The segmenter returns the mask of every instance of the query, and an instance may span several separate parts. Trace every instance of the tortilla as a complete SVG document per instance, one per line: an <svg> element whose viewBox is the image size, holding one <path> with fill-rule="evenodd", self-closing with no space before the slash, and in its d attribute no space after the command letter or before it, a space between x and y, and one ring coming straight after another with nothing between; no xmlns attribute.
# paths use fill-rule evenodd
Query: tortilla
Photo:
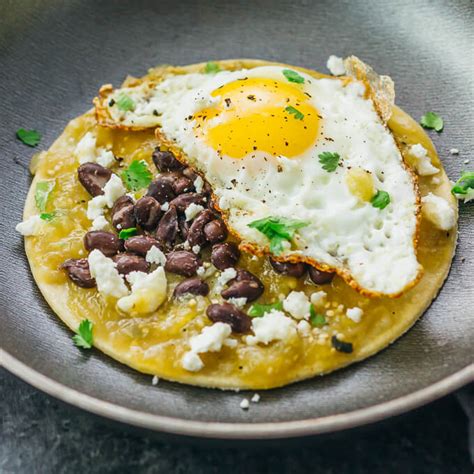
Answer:
<svg viewBox="0 0 474 474"><path fill-rule="evenodd" d="M231 337L237 341L237 347L224 346L220 351L200 354L205 367L197 372L189 372L182 367L181 359L189 349L189 339L210 323L205 312L210 302L207 297L195 297L180 301L171 297L174 286L183 278L168 273L168 299L155 313L134 318L117 311L114 300L106 299L94 289L80 288L70 281L59 266L66 258L84 258L87 254L83 245L83 237L92 224L86 216L87 203L91 197L77 180L78 163L73 151L85 132L95 130L98 146L111 145L115 156L123 158L121 163L111 168L117 174L134 159L145 160L152 171L151 153L160 144L153 129L131 131L113 127L97 103L97 117L103 126L98 126L95 113L91 111L71 121L49 150L38 157L33 166L35 175L25 204L24 219L39 213L34 198L37 182L55 179L55 186L49 198L46 212L56 211L56 217L42 227L42 235L25 237L25 248L35 281L53 310L67 326L76 331L81 321L86 318L93 322L94 346L111 357L139 371L165 379L193 385L226 389L269 389L330 372L375 354L393 342L412 326L436 296L448 273L455 249L457 228L442 232L422 216L420 224L417 256L425 272L418 284L397 299L364 297L337 276L331 284L318 288L304 280L276 274L266 258L243 253L238 266L252 272L262 280L266 290L259 303L271 302L292 290L311 292L322 290L327 293L325 305L329 327L313 330L310 337L295 337L286 341L275 341L267 345L247 345L239 334ZM394 106L388 125L397 140L407 162L406 150L409 145L419 143L426 148L433 164L440 169L435 184L431 176L418 177L421 197L431 192L446 199L454 209L458 207L450 191L451 185L431 141L422 128L402 110ZM203 63L182 68L161 67L150 70L147 80L159 81L166 74L203 70ZM218 63L222 68L233 69L273 64L265 61L233 60ZM353 344L353 353L337 352L331 344L331 338L335 333ZM363 318L357 323L345 316L345 309L359 306L363 311ZM312 71L300 69L316 77L324 76Z"/></svg>

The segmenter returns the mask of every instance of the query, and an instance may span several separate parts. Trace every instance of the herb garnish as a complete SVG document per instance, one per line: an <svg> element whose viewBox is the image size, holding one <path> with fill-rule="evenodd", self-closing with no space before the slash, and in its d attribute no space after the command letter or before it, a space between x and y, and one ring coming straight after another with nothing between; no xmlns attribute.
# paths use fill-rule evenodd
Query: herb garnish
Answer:
<svg viewBox="0 0 474 474"><path fill-rule="evenodd" d="M86 349L91 349L93 342L93 336L92 334L93 324L90 320L86 319L80 322L78 329L78 334L74 335L72 338L76 346Z"/></svg>
<svg viewBox="0 0 474 474"><path fill-rule="evenodd" d="M318 157L323 169L328 172L333 172L337 169L338 163L339 165L340 156L338 153L332 152L323 152L318 155Z"/></svg>
<svg viewBox="0 0 474 474"><path fill-rule="evenodd" d="M285 109L288 113L293 114L295 119L297 120L301 120L304 118L304 114L292 106L287 106Z"/></svg>
<svg viewBox="0 0 474 474"><path fill-rule="evenodd" d="M135 191L145 188L149 185L152 179L152 175L147 166L146 162L142 160L134 160L127 169L126 169L120 174L128 190Z"/></svg>
<svg viewBox="0 0 474 474"><path fill-rule="evenodd" d="M352 353L353 351L353 345L352 343L339 340L336 335L333 335L331 341L332 345L336 350L336 351L344 353Z"/></svg>
<svg viewBox="0 0 474 474"><path fill-rule="evenodd" d="M282 72L283 74L289 82L300 83L298 84L304 83L305 79L299 74L295 71L288 69L284 69Z"/></svg>
<svg viewBox="0 0 474 474"><path fill-rule="evenodd" d="M264 314L273 310L281 310L283 309L283 305L281 301L271 304L260 304L256 303L251 306L247 314L251 317L262 317Z"/></svg>
<svg viewBox="0 0 474 474"><path fill-rule="evenodd" d="M137 229L136 227L133 227L129 228L120 230L119 235L119 239L127 240L129 238L136 235L137 233Z"/></svg>
<svg viewBox="0 0 474 474"><path fill-rule="evenodd" d="M21 140L24 144L30 146L30 147L34 147L38 145L41 139L41 135L38 131L34 130L26 130L22 128L21 128L17 130L16 134L17 138Z"/></svg>
<svg viewBox="0 0 474 474"><path fill-rule="evenodd" d="M316 312L313 305L311 305L310 308L310 317L309 319L312 326L315 327L324 326L326 323L326 319L324 315L316 313Z"/></svg>
<svg viewBox="0 0 474 474"><path fill-rule="evenodd" d="M35 197L34 195L36 205L39 211L45 211L49 195L55 186L55 180L50 180L48 181L42 181L37 183L35 191Z"/></svg>
<svg viewBox="0 0 474 474"><path fill-rule="evenodd" d="M133 111L135 108L135 103L133 99L124 93L122 93L124 92L120 93L116 101L115 102L120 110L125 111L123 112L129 111Z"/></svg>
<svg viewBox="0 0 474 474"><path fill-rule="evenodd" d="M390 203L390 196L387 192L382 190L378 190L374 196L372 197L371 202L372 206L376 208L383 209Z"/></svg>
<svg viewBox="0 0 474 474"><path fill-rule="evenodd" d="M219 65L216 62L210 61L205 66L204 70L206 74L214 74L220 71L221 70Z"/></svg>
<svg viewBox="0 0 474 474"><path fill-rule="evenodd" d="M54 212L50 212L52 213L40 213L39 217L43 220L46 221L50 221L56 217L56 213Z"/></svg>
<svg viewBox="0 0 474 474"><path fill-rule="evenodd" d="M283 251L283 241L290 241L293 237L296 230L303 227L307 226L308 222L271 216L251 222L248 227L256 229L267 237L270 241L270 250L273 254L278 255Z"/></svg>
<svg viewBox="0 0 474 474"><path fill-rule="evenodd" d="M433 129L438 132L442 131L444 126L444 124L443 120L439 115L434 112L428 112L422 116L420 120L420 124L425 128L429 129Z"/></svg>
<svg viewBox="0 0 474 474"><path fill-rule="evenodd" d="M464 201L467 202L472 199L474 199L474 171L467 171L462 173L461 177L457 180L451 190L452 194L458 197L464 198Z"/></svg>

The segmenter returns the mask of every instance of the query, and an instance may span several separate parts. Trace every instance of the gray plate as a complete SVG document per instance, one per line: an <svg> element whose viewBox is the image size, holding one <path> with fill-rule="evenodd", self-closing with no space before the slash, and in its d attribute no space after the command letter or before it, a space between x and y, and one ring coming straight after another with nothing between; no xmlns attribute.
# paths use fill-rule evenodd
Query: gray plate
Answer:
<svg viewBox="0 0 474 474"><path fill-rule="evenodd" d="M126 73L141 75L150 66L162 63L186 64L218 58L256 57L323 70L329 54L355 54L396 81L398 104L415 117L431 109L443 115L446 126L442 134L431 134L450 177L457 177L474 150L472 93L473 89L473 10L469 1L448 4L441 2L320 2L272 1L246 2L181 2L3 1L0 28L0 84L2 137L0 159L2 244L1 251L0 337L3 363L8 369L40 389L79 407L123 422L160 431L207 437L236 438L288 437L334 431L378 420L435 399L472 379L473 306L473 264L474 205L461 206L460 235L457 254L447 283L421 321L394 345L373 358L328 376L263 393L261 403L244 412L238 406L244 395L182 386L161 381L157 387L151 386L151 378L132 371L94 350L86 354L72 346L70 333L45 304L30 275L21 239L12 229L20 217L30 178L27 167L33 151L14 139L17 127L36 128L44 134L40 148L47 148L69 120L85 111L101 83L119 84ZM461 156L450 156L449 148L460 148Z"/></svg>

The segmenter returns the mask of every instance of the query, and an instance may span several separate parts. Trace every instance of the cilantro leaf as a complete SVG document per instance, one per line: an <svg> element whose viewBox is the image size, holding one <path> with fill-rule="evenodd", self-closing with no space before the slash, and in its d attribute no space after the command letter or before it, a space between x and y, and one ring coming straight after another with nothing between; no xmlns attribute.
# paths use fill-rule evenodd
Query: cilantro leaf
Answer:
<svg viewBox="0 0 474 474"><path fill-rule="evenodd" d="M85 319L81 321L81 322L78 328L78 334L74 335L72 338L76 346L86 349L91 349L93 342L93 336L92 332L93 328L93 324L89 319Z"/></svg>
<svg viewBox="0 0 474 474"><path fill-rule="evenodd" d="M376 208L383 209L390 203L390 196L387 192L382 190L378 190L374 196L372 197L371 202L372 206Z"/></svg>
<svg viewBox="0 0 474 474"><path fill-rule="evenodd" d="M291 114L294 114L294 118L297 120L301 120L304 118L304 114L292 106L287 106L284 110Z"/></svg>
<svg viewBox="0 0 474 474"><path fill-rule="evenodd" d="M119 94L119 95L115 102L118 108L124 112L129 111L133 111L135 108L135 103L133 99L124 93L123 92Z"/></svg>
<svg viewBox="0 0 474 474"><path fill-rule="evenodd" d="M298 83L299 84L304 83L305 79L299 74L295 71L288 69L284 69L282 72L286 79L290 82Z"/></svg>
<svg viewBox="0 0 474 474"><path fill-rule="evenodd" d="M204 70L206 74L214 74L220 71L221 70L219 65L216 62L210 61L205 66Z"/></svg>
<svg viewBox="0 0 474 474"><path fill-rule="evenodd" d="M444 124L443 120L439 115L434 112L428 112L422 116L420 120L420 124L425 128L429 129L433 129L438 132L440 132L443 130Z"/></svg>
<svg viewBox="0 0 474 474"><path fill-rule="evenodd" d="M256 303L251 306L247 314L251 317L262 317L265 313L269 312L274 309L277 310L281 310L283 309L283 305L281 301L271 304L258 304Z"/></svg>
<svg viewBox="0 0 474 474"><path fill-rule="evenodd" d="M50 180L48 181L42 181L37 183L35 191L35 199L36 205L39 211L45 211L49 195L55 186L55 180Z"/></svg>
<svg viewBox="0 0 474 474"><path fill-rule="evenodd" d="M129 228L120 230L119 235L119 239L121 239L125 240L137 234L137 229L136 227L133 227Z"/></svg>
<svg viewBox="0 0 474 474"><path fill-rule="evenodd" d="M49 221L53 220L56 216L56 213L54 212L50 212L52 213L41 213L39 216L42 220Z"/></svg>
<svg viewBox="0 0 474 474"><path fill-rule="evenodd" d="M20 140L26 145L31 146L29 147L34 147L38 145L41 139L41 135L38 131L34 130L26 130L22 128L21 128L17 130L16 135L19 140Z"/></svg>
<svg viewBox="0 0 474 474"><path fill-rule="evenodd" d="M126 186L129 191L137 191L141 189L146 188L150 183L152 179L152 175L147 166L146 162L142 160L134 160L127 169L122 172L121 176Z"/></svg>
<svg viewBox="0 0 474 474"><path fill-rule="evenodd" d="M270 241L270 252L276 255L280 254L284 250L283 242L290 241L293 237L297 229L307 226L307 222L292 219L288 219L279 217L270 216L265 218L251 222L248 227L256 229L267 237Z"/></svg>
<svg viewBox="0 0 474 474"><path fill-rule="evenodd" d="M328 172L332 172L336 170L340 160L340 156L338 153L332 152L323 152L318 155L318 157L323 169Z"/></svg>
<svg viewBox="0 0 474 474"><path fill-rule="evenodd" d="M324 315L316 313L316 312L313 305L311 305L310 308L310 319L309 317L310 322L313 327L317 327L324 326L326 323L326 319Z"/></svg>
<svg viewBox="0 0 474 474"><path fill-rule="evenodd" d="M461 177L455 183L451 190L452 194L456 196L459 199L464 199L464 202L468 202L474 198L474 171L468 171L462 173Z"/></svg>

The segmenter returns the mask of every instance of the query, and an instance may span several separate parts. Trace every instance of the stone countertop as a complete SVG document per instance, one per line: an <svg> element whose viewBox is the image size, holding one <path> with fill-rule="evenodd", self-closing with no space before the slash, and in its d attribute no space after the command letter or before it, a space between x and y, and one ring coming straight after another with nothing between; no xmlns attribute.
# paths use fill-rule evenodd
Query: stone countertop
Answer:
<svg viewBox="0 0 474 474"><path fill-rule="evenodd" d="M195 474L226 473L298 473L315 472L319 474L389 473L467 474L472 472L468 449L468 420L456 397L452 395L421 409L393 420L362 430L356 430L332 439L315 440L309 443L293 442L290 446L282 440L274 447L225 447L213 445L193 445L159 440L149 434L131 432L120 426L112 426L100 419L58 402L17 379L2 369L0 373L1 413L0 438L0 473L131 473L191 473Z"/></svg>

